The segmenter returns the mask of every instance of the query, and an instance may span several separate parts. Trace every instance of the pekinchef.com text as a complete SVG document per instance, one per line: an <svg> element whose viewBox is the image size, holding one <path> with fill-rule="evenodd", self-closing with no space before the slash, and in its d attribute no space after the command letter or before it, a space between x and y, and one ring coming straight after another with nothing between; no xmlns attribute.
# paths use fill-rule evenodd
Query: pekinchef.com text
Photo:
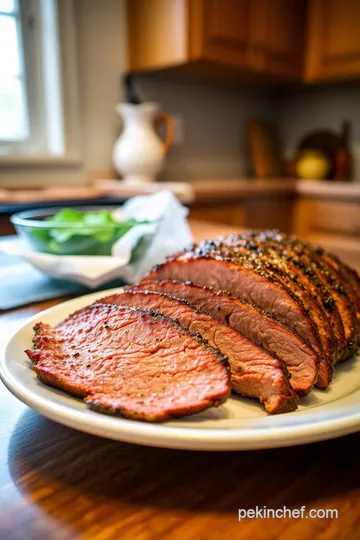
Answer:
<svg viewBox="0 0 360 540"><path fill-rule="evenodd" d="M255 508L245 509L238 509L238 521L241 521L245 519L281 519L285 518L302 519L338 519L338 509L307 508L304 504L301 508L289 508L285 506L278 508L269 508L265 506L256 506Z"/></svg>

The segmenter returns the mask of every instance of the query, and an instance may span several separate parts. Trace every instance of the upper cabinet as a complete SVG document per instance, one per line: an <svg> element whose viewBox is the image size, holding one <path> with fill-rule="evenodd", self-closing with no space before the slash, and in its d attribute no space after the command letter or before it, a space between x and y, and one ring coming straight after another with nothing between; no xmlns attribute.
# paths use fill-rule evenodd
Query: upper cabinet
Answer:
<svg viewBox="0 0 360 540"><path fill-rule="evenodd" d="M258 75L287 80L300 80L302 75L304 23L306 8L306 0L127 0L127 11L129 47L129 70L138 71L167 69L177 69L189 73L209 73L232 67L236 74Z"/></svg>
<svg viewBox="0 0 360 540"><path fill-rule="evenodd" d="M262 49L264 57L264 70L277 76L282 77L286 76L294 78L302 78L304 62L305 28L307 9L307 2L300 0L255 0L258 4L258 10L259 14L256 18L260 21L260 14L263 13L263 24L265 24L265 28L261 29L263 37L257 35L257 43L263 43Z"/></svg>
<svg viewBox="0 0 360 540"><path fill-rule="evenodd" d="M306 69L306 80L313 81L349 80L360 77L360 0L311 0L309 7L308 30L308 43Z"/></svg>
<svg viewBox="0 0 360 540"><path fill-rule="evenodd" d="M216 61L244 68L249 68L249 55L252 37L252 29L253 7L250 0L207 0L191 2L191 0L188 2L189 12L189 55L191 59Z"/></svg>
<svg viewBox="0 0 360 540"><path fill-rule="evenodd" d="M129 71L159 70L176 71L188 75L227 80L231 78L240 82L247 79L276 82L316 82L360 78L360 0L127 0L127 9L129 48Z"/></svg>

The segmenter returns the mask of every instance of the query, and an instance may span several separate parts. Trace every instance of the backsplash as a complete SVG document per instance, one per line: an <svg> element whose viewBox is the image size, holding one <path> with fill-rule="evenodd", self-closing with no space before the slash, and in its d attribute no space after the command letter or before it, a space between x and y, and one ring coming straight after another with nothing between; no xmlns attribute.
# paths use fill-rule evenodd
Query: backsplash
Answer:
<svg viewBox="0 0 360 540"><path fill-rule="evenodd" d="M134 79L141 90L141 96L147 100L160 102L163 112L180 115L183 119L184 139L181 145L172 147L167 157L161 178L168 180L185 180L226 177L249 177L249 164L245 133L245 123L248 118L257 117L272 119L274 109L272 105L274 101L270 95L260 89L219 87L204 84L188 83L152 77L142 77Z"/></svg>

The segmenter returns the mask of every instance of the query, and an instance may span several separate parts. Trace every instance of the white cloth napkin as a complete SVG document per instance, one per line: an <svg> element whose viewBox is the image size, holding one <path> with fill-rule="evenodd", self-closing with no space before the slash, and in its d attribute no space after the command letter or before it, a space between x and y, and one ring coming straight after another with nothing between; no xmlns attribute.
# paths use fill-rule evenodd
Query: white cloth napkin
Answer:
<svg viewBox="0 0 360 540"><path fill-rule="evenodd" d="M188 209L183 206L170 191L162 191L151 195L139 196L128 200L121 208L114 210L113 214L116 219L132 217L141 220L155 221L152 223L138 226L133 228L115 243L112 248L112 256L61 256L44 253L36 252L22 239L18 237L3 244L0 249L6 253L22 257L39 270L51 277L58 279L63 279L83 284L90 288L96 288L109 281L116 278L122 278L125 282L132 283L138 280L154 265L162 261L165 257L182 249L192 241L192 235L187 220ZM132 252L139 240L144 237L152 238L148 247L141 257L130 264Z"/></svg>

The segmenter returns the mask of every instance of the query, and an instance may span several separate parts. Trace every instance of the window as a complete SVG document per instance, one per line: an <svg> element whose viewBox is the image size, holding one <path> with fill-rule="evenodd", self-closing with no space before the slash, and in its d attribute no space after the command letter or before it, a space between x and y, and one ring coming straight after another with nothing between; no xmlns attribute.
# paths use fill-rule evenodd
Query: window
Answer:
<svg viewBox="0 0 360 540"><path fill-rule="evenodd" d="M25 77L23 61L23 48L21 32L21 26L18 6L16 0L0 0L0 140L7 141L21 141L27 139L29 135L28 112Z"/></svg>
<svg viewBox="0 0 360 540"><path fill-rule="evenodd" d="M65 152L61 71L57 4L57 0L0 0L0 156L22 155L27 156L62 156Z"/></svg>

